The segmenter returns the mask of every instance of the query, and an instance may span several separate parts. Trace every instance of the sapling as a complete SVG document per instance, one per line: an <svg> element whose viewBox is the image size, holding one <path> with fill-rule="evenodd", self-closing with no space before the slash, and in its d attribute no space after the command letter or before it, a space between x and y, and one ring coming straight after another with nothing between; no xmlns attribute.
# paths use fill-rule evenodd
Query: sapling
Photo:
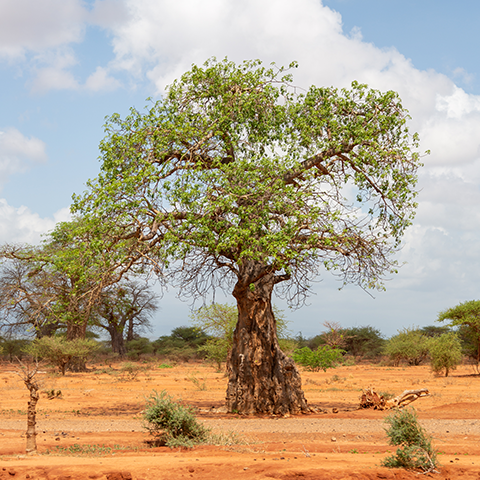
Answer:
<svg viewBox="0 0 480 480"><path fill-rule="evenodd" d="M36 406L39 399L39 389L40 387L38 381L35 377L38 372L39 365L37 360L34 367L25 364L17 358L21 368L15 372L22 379L30 393L28 404L27 415L26 447L26 454L34 454L37 452L36 436Z"/></svg>

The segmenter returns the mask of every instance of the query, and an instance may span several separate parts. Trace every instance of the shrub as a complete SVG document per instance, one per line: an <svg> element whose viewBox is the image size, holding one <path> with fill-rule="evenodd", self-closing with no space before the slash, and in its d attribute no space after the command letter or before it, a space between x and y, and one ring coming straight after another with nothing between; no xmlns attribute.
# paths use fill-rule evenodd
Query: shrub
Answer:
<svg viewBox="0 0 480 480"><path fill-rule="evenodd" d="M428 346L432 371L437 374L440 374L444 369L446 378L450 371L455 369L462 359L462 346L460 340L456 334L452 332L436 337L429 339Z"/></svg>
<svg viewBox="0 0 480 480"><path fill-rule="evenodd" d="M50 362L59 367L60 371L64 376L67 365L74 363L84 363L89 356L98 348L98 344L93 339L78 339L69 341L62 337L43 337L39 339L36 339L28 346L23 350L28 354L34 357L47 359Z"/></svg>
<svg viewBox="0 0 480 480"><path fill-rule="evenodd" d="M391 445L399 446L395 454L384 459L382 465L391 468L402 468L420 470L427 472L433 471L437 465L436 453L433 448L431 442L431 438L420 425L414 408L409 409L407 408L402 410L397 409L389 416L384 421L391 426L386 431L389 441Z"/></svg>
<svg viewBox="0 0 480 480"><path fill-rule="evenodd" d="M148 338L141 337L136 339L131 340L126 343L127 353L128 357L133 360L137 360L143 354L150 354L154 352L154 348Z"/></svg>
<svg viewBox="0 0 480 480"><path fill-rule="evenodd" d="M21 360L25 352L25 348L30 345L30 341L25 338L0 338L0 355L4 355L8 356L8 361L13 362L15 358L19 358Z"/></svg>
<svg viewBox="0 0 480 480"><path fill-rule="evenodd" d="M428 354L428 339L419 329L411 329L405 328L396 335L390 338L385 345L384 352L391 360L395 366L398 366L402 360L406 361L409 365L418 365L425 359Z"/></svg>
<svg viewBox="0 0 480 480"><path fill-rule="evenodd" d="M231 345L229 340L224 338L212 338L207 340L207 342L199 348L199 352L205 352L205 358L210 361L217 365L217 370L221 371L222 362L226 362L229 350Z"/></svg>
<svg viewBox="0 0 480 480"><path fill-rule="evenodd" d="M347 353L355 357L360 356L372 359L381 355L385 341L382 337L380 330L370 326L363 326L359 327L353 327L344 329L346 344L344 348Z"/></svg>
<svg viewBox="0 0 480 480"><path fill-rule="evenodd" d="M162 336L152 343L155 353L160 356L169 358L175 361L183 361L187 362L193 359L197 359L202 357L202 352L198 349L207 342L208 337L203 331L195 327L178 327L173 329L170 335L166 336Z"/></svg>
<svg viewBox="0 0 480 480"><path fill-rule="evenodd" d="M480 350L480 338L474 328L468 325L459 325L457 332L458 336L462 344L462 353L478 365L478 353Z"/></svg>
<svg viewBox="0 0 480 480"><path fill-rule="evenodd" d="M295 350L297 350L299 347L298 341L292 338L279 338L278 341L281 350L288 356L292 356Z"/></svg>
<svg viewBox="0 0 480 480"><path fill-rule="evenodd" d="M190 448L197 444L205 443L208 439L209 435L209 430L197 422L192 408L180 404L174 401L172 397L164 390L160 392L153 392L148 399L146 407L144 411L144 426L155 438L157 443L168 446L172 448L179 447L183 447Z"/></svg>
<svg viewBox="0 0 480 480"><path fill-rule="evenodd" d="M334 349L328 346L323 346L313 351L307 347L295 350L292 357L295 362L303 366L310 371L317 371L321 369L325 371L329 368L333 368L337 366L337 364L341 363L343 356L343 350L338 349Z"/></svg>
<svg viewBox="0 0 480 480"><path fill-rule="evenodd" d="M30 343L30 340L26 339L2 338L0 338L0 355L7 355L10 362L12 362L16 358L22 359L25 349Z"/></svg>

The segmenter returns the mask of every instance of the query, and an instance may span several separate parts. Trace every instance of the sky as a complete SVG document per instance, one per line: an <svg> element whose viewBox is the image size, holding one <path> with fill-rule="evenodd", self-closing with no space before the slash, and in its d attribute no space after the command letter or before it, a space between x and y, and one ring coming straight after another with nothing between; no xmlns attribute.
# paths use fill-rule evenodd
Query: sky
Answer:
<svg viewBox="0 0 480 480"><path fill-rule="evenodd" d="M418 211L413 225L408 230L396 259L403 265L398 274L386 280L386 292L366 292L352 285L339 290L340 284L326 272L313 287L314 293L300 310L292 310L279 298L274 302L285 311L291 332L313 337L324 329L323 322L337 322L344 327L371 325L388 337L401 329L434 324L439 312L464 301L480 298L480 66L478 61L480 2L435 0L201 0L0 0L0 243L36 243L59 221L68 220L72 194L84 192L87 179L96 177L100 167L98 146L104 134L105 117L117 112L124 117L132 106L139 110L148 104L147 97L160 98L166 86L195 64L203 64L209 57L225 58L238 62L252 58L281 65L300 62L295 74L296 85L348 87L354 79L379 90L397 90L411 116L410 129L420 134L422 151L430 150L419 175ZM162 299L150 336L167 335L176 326L189 325L190 305L179 300L171 287ZM217 301L233 303L233 297L217 296Z"/></svg>

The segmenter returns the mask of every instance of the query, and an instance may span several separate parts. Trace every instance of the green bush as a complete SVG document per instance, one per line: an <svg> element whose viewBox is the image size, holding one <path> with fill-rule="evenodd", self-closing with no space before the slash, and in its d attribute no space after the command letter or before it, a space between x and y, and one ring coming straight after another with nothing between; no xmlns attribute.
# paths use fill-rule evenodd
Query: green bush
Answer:
<svg viewBox="0 0 480 480"><path fill-rule="evenodd" d="M199 352L204 352L207 360L212 362L216 364L218 371L221 371L222 363L226 362L228 354L231 344L229 340L225 338L209 338L206 343L198 348Z"/></svg>
<svg viewBox="0 0 480 480"><path fill-rule="evenodd" d="M10 362L12 362L17 356L20 360L24 354L25 348L30 344L30 340L26 339L2 338L0 338L0 355L7 355Z"/></svg>
<svg viewBox="0 0 480 480"><path fill-rule="evenodd" d="M391 445L399 446L395 454L384 459L381 465L391 468L402 468L418 470L425 472L431 472L437 467L437 460L436 453L432 446L431 438L420 425L414 408L409 409L407 408L402 410L397 409L389 416L384 421L391 426L386 431L389 441Z"/></svg>
<svg viewBox="0 0 480 480"><path fill-rule="evenodd" d="M128 358L135 360L139 359L140 355L145 354L150 354L154 352L154 348L149 339L147 338L142 337L126 342L127 354Z"/></svg>
<svg viewBox="0 0 480 480"><path fill-rule="evenodd" d="M190 448L198 444L205 443L209 437L209 430L197 422L192 408L184 406L178 403L164 390L160 392L153 392L148 399L144 413L144 426L155 439L158 445L166 445L172 448L179 447L183 447Z"/></svg>
<svg viewBox="0 0 480 480"><path fill-rule="evenodd" d="M152 343L156 355L168 358L175 361L180 361L187 362L193 359L203 358L204 353L200 349L205 343L209 337L201 329L194 327L183 327L174 328L169 336L162 336Z"/></svg>
<svg viewBox="0 0 480 480"><path fill-rule="evenodd" d="M299 345L296 339L292 338L278 338L278 342L281 350L288 356L292 356L295 350L299 349Z"/></svg>
<svg viewBox="0 0 480 480"><path fill-rule="evenodd" d="M371 359L381 356L385 342L379 329L369 326L362 326L360 327L352 327L343 330L346 343L344 349L348 354L358 358L359 356Z"/></svg>
<svg viewBox="0 0 480 480"><path fill-rule="evenodd" d="M446 378L450 371L455 369L462 359L462 346L460 340L456 334L452 332L436 337L430 338L428 344L431 366L433 372L439 374L444 370Z"/></svg>
<svg viewBox="0 0 480 480"><path fill-rule="evenodd" d="M98 343L91 339L78 339L69 341L62 337L43 337L39 339L36 339L24 349L25 353L37 358L44 359L59 367L62 375L65 375L65 371L68 365L72 363L76 364L85 362L88 357L98 348Z"/></svg>
<svg viewBox="0 0 480 480"><path fill-rule="evenodd" d="M428 356L428 339L419 329L411 329L405 328L396 335L390 338L386 343L384 348L384 352L390 359L395 366L399 365L401 361L405 361L410 365L418 365Z"/></svg>
<svg viewBox="0 0 480 480"><path fill-rule="evenodd" d="M476 363L478 368L478 353L480 350L480 338L477 333L475 329L468 325L460 325L458 328L457 333L462 345L462 353L467 357Z"/></svg>
<svg viewBox="0 0 480 480"><path fill-rule="evenodd" d="M342 362L343 356L343 350L338 349L334 349L328 346L318 347L318 350L312 350L307 347L295 350L292 357L295 362L303 366L310 371L317 371L321 369L325 371L329 368L335 368L338 364Z"/></svg>

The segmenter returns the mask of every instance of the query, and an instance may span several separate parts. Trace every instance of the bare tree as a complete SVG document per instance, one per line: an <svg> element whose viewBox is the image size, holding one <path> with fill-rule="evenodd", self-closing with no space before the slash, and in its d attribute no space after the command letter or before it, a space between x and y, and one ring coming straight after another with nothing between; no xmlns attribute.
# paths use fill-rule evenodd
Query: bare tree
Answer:
<svg viewBox="0 0 480 480"><path fill-rule="evenodd" d="M134 274L137 267L133 267L130 261L124 257L124 252L129 250L124 245L113 248L115 241L106 236L102 228L106 228L97 220L88 220L78 217L71 221L59 223L40 246L21 246L3 245L0 249L0 310L1 328L6 329L31 329L39 336L50 335L58 328L65 328L67 340L85 338L86 330L93 317L103 292L110 286L120 281L127 270Z"/></svg>
<svg viewBox="0 0 480 480"><path fill-rule="evenodd" d="M37 452L36 434L36 406L39 399L39 389L40 387L37 379L35 378L38 372L39 366L38 361L34 361L36 365L32 366L17 359L19 363L19 370L15 371L15 373L20 376L29 391L29 398L27 412L26 450L26 454L33 454Z"/></svg>
<svg viewBox="0 0 480 480"><path fill-rule="evenodd" d="M96 325L109 333L113 351L121 356L126 355L126 349L125 342L134 339L135 333L139 333L143 329L149 328L149 321L151 317L158 308L158 295L152 291L150 286L145 282L125 281L109 287L102 292L98 305L95 310Z"/></svg>

